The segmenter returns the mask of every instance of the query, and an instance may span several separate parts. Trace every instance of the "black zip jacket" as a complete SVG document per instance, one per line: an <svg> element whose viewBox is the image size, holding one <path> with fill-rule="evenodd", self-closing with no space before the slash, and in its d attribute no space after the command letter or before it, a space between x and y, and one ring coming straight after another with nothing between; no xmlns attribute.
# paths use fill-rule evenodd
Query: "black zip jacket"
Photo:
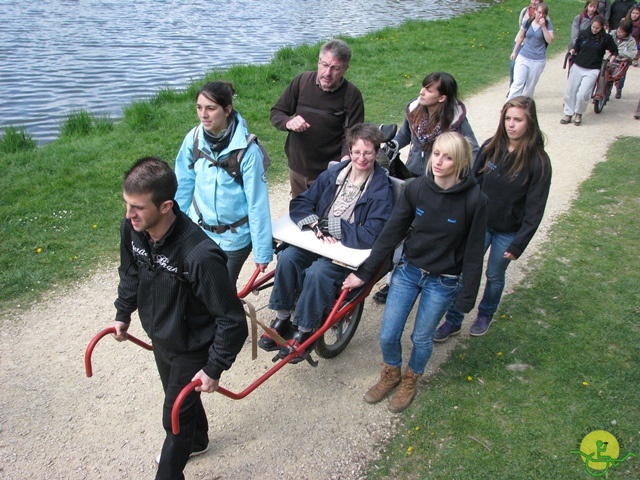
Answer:
<svg viewBox="0 0 640 480"><path fill-rule="evenodd" d="M462 290L458 296L455 305L457 310L467 313L473 308L481 280L484 252L484 239L486 227L487 200L472 176L467 176L458 184L446 191L437 186L431 176L422 175L409 184L400 198L382 232L374 244L371 254L355 274L365 282L370 279L379 265L387 259L402 239L407 235L404 245L404 254L411 264L431 274L463 275L464 280Z"/></svg>
<svg viewBox="0 0 640 480"><path fill-rule="evenodd" d="M593 34L590 28L580 32L576 41L573 47L576 53L572 59L573 63L583 68L592 70L601 68L602 61L607 50L613 55L618 55L618 49L616 44L611 35L602 30L597 34Z"/></svg>
<svg viewBox="0 0 640 480"><path fill-rule="evenodd" d="M152 342L171 352L179 354L209 349L209 361L203 369L210 378L219 379L223 370L230 368L248 335L247 323L242 305L228 277L225 254L214 241L207 237L184 256L182 272L178 272L178 259L182 245L194 230L200 228L174 205L175 221L163 238L154 244L146 232L136 233L127 219L123 220L121 226L121 263L119 269L118 297L114 304L117 310L116 320L129 323L133 312L137 309L144 329ZM124 239L131 239L130 244Z"/></svg>
<svg viewBox="0 0 640 480"><path fill-rule="evenodd" d="M549 194L552 172L550 161L546 154L541 158L537 153L533 153L530 159L528 168L514 178L508 175L514 156L506 151L499 155L500 160L496 163L486 161L486 147L491 138L481 147L475 167L476 177L488 199L487 227L500 232L517 232L516 237L506 251L518 258L523 253L534 235L542 220ZM482 170L487 162L486 169Z"/></svg>

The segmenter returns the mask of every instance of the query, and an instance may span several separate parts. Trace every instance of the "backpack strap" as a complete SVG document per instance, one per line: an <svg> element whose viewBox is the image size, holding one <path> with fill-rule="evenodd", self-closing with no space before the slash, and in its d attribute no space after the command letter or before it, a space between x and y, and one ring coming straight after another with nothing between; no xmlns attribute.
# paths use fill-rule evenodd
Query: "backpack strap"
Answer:
<svg viewBox="0 0 640 480"><path fill-rule="evenodd" d="M192 199L193 206L195 211L198 216L198 225L203 229L213 233L221 234L229 230L233 233L237 233L236 228L248 222L248 215L246 215L232 224L224 225L213 225L207 224L204 220L202 215L199 209L194 195Z"/></svg>
<svg viewBox="0 0 640 480"><path fill-rule="evenodd" d="M192 162L188 166L188 170L193 170L196 162L202 155L203 157L203 152L200 151L199 146L199 133L200 129L198 125L195 130L194 135L192 157Z"/></svg>
<svg viewBox="0 0 640 480"><path fill-rule="evenodd" d="M250 133L247 137L247 146L244 148L231 151L227 157L220 161L215 159L199 148L199 128L197 128L194 134L193 154L192 163L187 167L190 169L194 169L196 163L199 158L203 157L212 164L211 166L223 168L232 178L242 185L242 177L240 169L240 163L251 143L256 142L257 140L257 135Z"/></svg>
<svg viewBox="0 0 640 480"><path fill-rule="evenodd" d="M534 19L534 17L531 17L526 21L524 31L525 29L525 37L527 32L531 26ZM544 37L544 33L542 37L545 44L545 48L547 48L549 44L548 43Z"/></svg>

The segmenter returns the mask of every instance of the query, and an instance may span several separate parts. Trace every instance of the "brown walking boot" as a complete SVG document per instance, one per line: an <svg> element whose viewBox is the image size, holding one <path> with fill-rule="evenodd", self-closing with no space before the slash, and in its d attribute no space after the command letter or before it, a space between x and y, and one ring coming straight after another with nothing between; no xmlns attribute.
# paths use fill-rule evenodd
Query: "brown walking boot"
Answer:
<svg viewBox="0 0 640 480"><path fill-rule="evenodd" d="M368 403L376 403L380 401L394 388L401 382L401 367L393 367L383 363L383 369L380 376L380 380L366 392L363 399Z"/></svg>
<svg viewBox="0 0 640 480"><path fill-rule="evenodd" d="M417 390L417 382L422 374L415 374L410 367L407 367L401 379L400 385L395 393L389 402L388 409L391 413L397 413L401 412L410 405L416 394Z"/></svg>

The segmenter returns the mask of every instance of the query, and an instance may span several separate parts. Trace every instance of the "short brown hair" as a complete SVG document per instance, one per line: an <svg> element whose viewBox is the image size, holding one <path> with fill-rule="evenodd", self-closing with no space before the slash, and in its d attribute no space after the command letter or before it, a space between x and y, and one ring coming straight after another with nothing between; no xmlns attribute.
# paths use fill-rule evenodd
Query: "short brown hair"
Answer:
<svg viewBox="0 0 640 480"><path fill-rule="evenodd" d="M137 195L151 193L151 201L158 207L167 200L173 200L177 191L177 179L175 173L167 163L158 157L142 157L124 174L123 190L128 194L132 194Z"/></svg>

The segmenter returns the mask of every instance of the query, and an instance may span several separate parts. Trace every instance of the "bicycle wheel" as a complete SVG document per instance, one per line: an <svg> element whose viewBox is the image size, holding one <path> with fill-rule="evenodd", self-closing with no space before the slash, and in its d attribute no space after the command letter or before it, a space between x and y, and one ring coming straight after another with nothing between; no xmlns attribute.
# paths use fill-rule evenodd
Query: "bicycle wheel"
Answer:
<svg viewBox="0 0 640 480"><path fill-rule="evenodd" d="M318 339L315 349L319 356L326 359L333 358L340 354L347 346L353 337L355 333L362 315L364 306L364 300L358 304L350 315L346 315Z"/></svg>

